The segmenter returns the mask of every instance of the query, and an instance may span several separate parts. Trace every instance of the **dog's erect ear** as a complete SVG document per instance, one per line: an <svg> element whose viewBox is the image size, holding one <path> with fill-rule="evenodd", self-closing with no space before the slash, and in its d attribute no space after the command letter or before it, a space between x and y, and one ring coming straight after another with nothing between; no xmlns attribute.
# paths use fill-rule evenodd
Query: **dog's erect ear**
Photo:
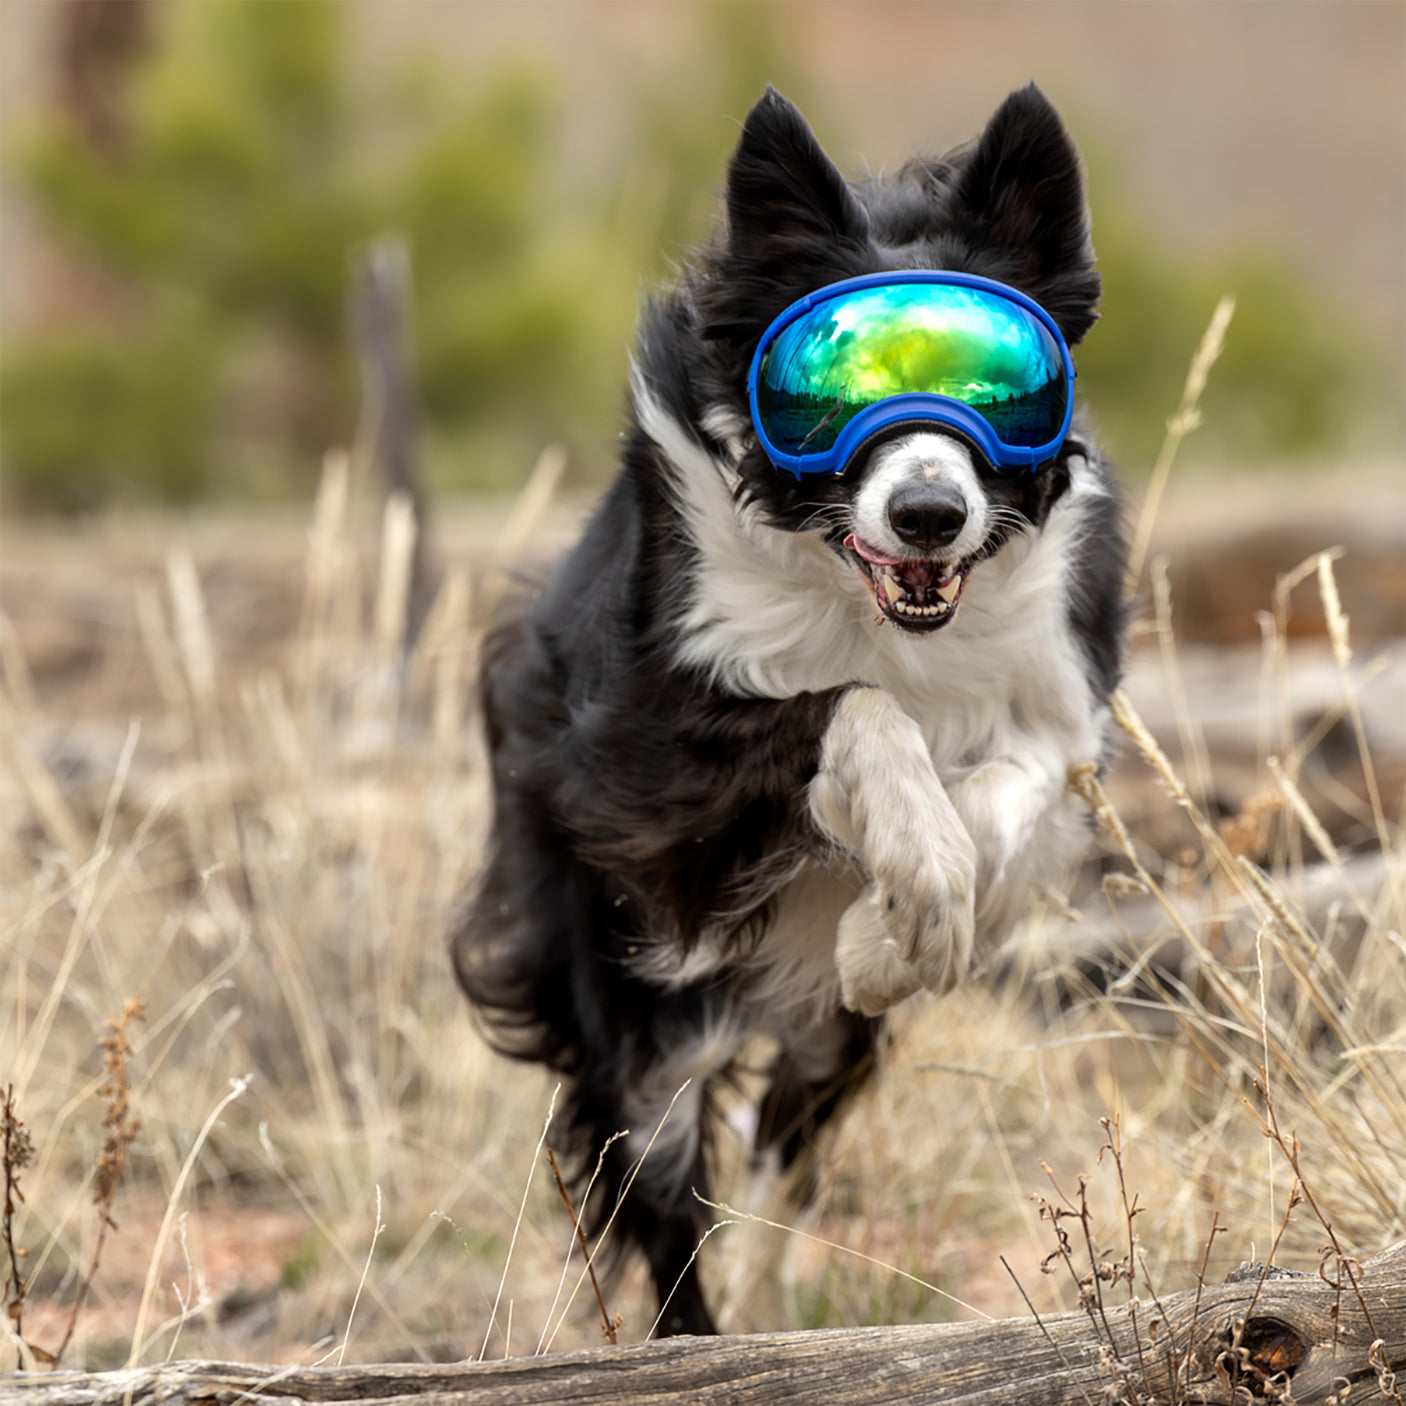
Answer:
<svg viewBox="0 0 1406 1406"><path fill-rule="evenodd" d="M1033 83L1011 94L994 114L981 137L964 157L957 185L955 212L975 242L994 252L998 250L1009 263L1012 281L1037 298L1058 322L1071 344L1080 339L1095 321L1100 282L1094 268L1082 175L1078 155L1055 109Z"/></svg>
<svg viewBox="0 0 1406 1406"><path fill-rule="evenodd" d="M760 268L812 257L824 258L835 241L861 241L867 236L868 218L839 172L829 160L799 110L770 86L748 115L727 175L728 252Z"/></svg>
<svg viewBox="0 0 1406 1406"><path fill-rule="evenodd" d="M770 87L748 114L727 174L727 242L711 256L712 275L696 294L702 337L745 353L734 369L740 386L750 351L772 318L804 293L847 276L868 271L873 259L868 240L868 217L794 105Z"/></svg>

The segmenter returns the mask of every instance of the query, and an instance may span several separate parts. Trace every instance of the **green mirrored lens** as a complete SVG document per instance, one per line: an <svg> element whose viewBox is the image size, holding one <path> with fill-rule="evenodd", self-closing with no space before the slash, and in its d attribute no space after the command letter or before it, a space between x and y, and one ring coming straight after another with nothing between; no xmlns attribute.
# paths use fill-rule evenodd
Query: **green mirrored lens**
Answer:
<svg viewBox="0 0 1406 1406"><path fill-rule="evenodd" d="M1006 445L1038 448L1056 437L1063 423L1068 394L1061 351L1047 327L1020 305L978 287L914 282L859 288L823 301L782 330L763 360L757 387L758 408L769 440L781 451L795 455L827 451L852 417L882 399L909 393L931 393L958 400L980 414Z"/></svg>

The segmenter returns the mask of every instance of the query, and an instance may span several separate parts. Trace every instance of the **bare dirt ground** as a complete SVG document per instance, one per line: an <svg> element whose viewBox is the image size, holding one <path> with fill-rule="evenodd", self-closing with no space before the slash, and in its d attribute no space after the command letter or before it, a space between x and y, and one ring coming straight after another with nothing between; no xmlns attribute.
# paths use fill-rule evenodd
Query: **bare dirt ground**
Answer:
<svg viewBox="0 0 1406 1406"><path fill-rule="evenodd" d="M455 891L471 875L487 805L470 701L475 609L500 588L508 505L445 506L433 524L433 559L471 584L432 620L406 674L390 679L375 616L377 550L370 511L334 539L303 513L125 517L68 525L6 522L0 541L0 730L0 1049L40 1154L27 1171L16 1240L29 1249L25 1341L54 1346L93 1244L90 1166L103 1137L95 1042L130 994L148 1001L131 1075L141 1131L69 1363L126 1361L136 1331L153 1353L313 1360L340 1347L353 1359L516 1352L599 1340L588 1289L550 1333L570 1230L549 1179L527 1176L552 1093L544 1078L486 1055L448 978L440 934ZM1242 966L1267 921L1217 875L1209 846L1130 742L1107 787L1151 882L1181 905L1177 921L1145 892L1106 902L1099 881L1129 864L1107 838L1075 896L1079 919L1051 916L1031 942L966 992L904 1012L882 1086L842 1132L803 1240L746 1222L715 1237L709 1274L728 1285L733 1327L800 1326L1026 1311L998 1255L1031 1293L1061 1295L1038 1270L1053 1243L1030 1195L1096 1170L1102 1114L1117 1115L1148 1216L1146 1252L1167 1287L1186 1287L1202 1260L1213 1212L1234 1226L1210 1259L1229 1266L1273 1238L1290 1185L1243 1106L1265 1059L1344 1229L1364 1252L1406 1232L1399 1177L1403 1132L1402 960L1397 828L1406 778L1406 491L1399 465L1374 465L1320 478L1188 479L1167 502L1155 543L1126 691L1207 820L1257 828L1236 850L1270 873L1336 964L1331 978L1306 967L1289 938L1275 977ZM1337 546L1332 574L1351 628L1350 706L1326 630L1316 554ZM585 504L557 503L532 533L528 567L544 563L574 531ZM653 1317L635 1274L609 1290L633 1341ZM739 1139L721 1149L723 1197L748 1196ZM1284 1255L1315 1259L1312 1223L1282 1229ZM1110 1245L1125 1232L1112 1185L1096 1190ZM1158 954L1156 990L1138 984L1135 953ZM231 1077L255 1080L204 1130ZM1276 582L1307 561L1303 581L1276 594ZM1108 972L1088 954L1119 949Z"/></svg>

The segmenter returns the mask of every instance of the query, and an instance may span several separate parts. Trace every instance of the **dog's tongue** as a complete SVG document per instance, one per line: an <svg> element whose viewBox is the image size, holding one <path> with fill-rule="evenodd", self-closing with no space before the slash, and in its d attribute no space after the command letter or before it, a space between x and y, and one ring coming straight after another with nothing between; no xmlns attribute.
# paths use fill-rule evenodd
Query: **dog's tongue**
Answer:
<svg viewBox="0 0 1406 1406"><path fill-rule="evenodd" d="M906 566L911 564L910 560L886 555L859 539L856 534L851 533L844 540L845 547L851 550L872 564L888 566Z"/></svg>
<svg viewBox="0 0 1406 1406"><path fill-rule="evenodd" d="M900 558L889 556L873 548L852 533L845 538L845 545L872 565L891 568L902 581L906 589L920 595L927 587L936 583L941 577L941 565L935 562L910 558Z"/></svg>

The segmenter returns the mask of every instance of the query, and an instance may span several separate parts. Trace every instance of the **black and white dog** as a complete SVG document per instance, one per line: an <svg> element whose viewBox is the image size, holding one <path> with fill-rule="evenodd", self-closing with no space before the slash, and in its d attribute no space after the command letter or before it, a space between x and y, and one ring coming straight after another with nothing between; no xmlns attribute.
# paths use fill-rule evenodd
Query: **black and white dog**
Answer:
<svg viewBox="0 0 1406 1406"><path fill-rule="evenodd" d="M1043 890L1064 884L1087 844L1087 817L1065 786L1070 767L1104 758L1123 635L1121 509L1109 472L1075 426L1049 461L1018 473L999 469L960 431L920 417L870 438L836 474L782 473L760 448L748 399L749 366L769 323L804 296L838 281L895 270L944 270L999 281L1039 304L1071 345L1093 326L1099 295L1078 158L1056 113L1034 85L1009 96L976 142L942 159L914 160L890 178L847 184L790 102L769 90L748 115L728 171L725 230L673 293L644 309L620 474L541 594L491 636L483 677L497 813L487 869L452 936L456 971L493 1046L564 1075L571 1149L583 1180L605 1156L587 1219L598 1229L620 1203L616 1231L646 1254L671 1332L714 1331L692 1259L702 1229L713 1092L748 1036L771 1035L780 1045L756 1140L786 1168L807 1165L816 1136L871 1074L884 1010L916 991L946 992L1007 934Z"/></svg>

